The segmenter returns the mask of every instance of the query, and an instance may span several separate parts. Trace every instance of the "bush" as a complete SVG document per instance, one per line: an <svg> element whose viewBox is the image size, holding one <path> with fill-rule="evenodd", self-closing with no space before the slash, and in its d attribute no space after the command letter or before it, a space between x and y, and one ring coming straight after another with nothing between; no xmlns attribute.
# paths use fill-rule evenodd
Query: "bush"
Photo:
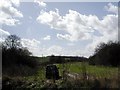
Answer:
<svg viewBox="0 0 120 90"><path fill-rule="evenodd" d="M95 53L93 56L89 57L89 64L96 65L103 65L112 66L116 66L120 65L120 60L119 62L120 58L120 43L118 42L108 42L107 44L103 43L102 43L96 48Z"/></svg>
<svg viewBox="0 0 120 90"><path fill-rule="evenodd" d="M5 74L13 76L16 75L30 75L35 73L36 72L37 72L38 65L38 61L37 60L32 58L32 56L30 56L31 54L28 50L27 48L23 47L22 46L21 41L20 43L20 38L15 35L11 35L7 37L5 41L5 42L2 43L2 63L3 75Z"/></svg>

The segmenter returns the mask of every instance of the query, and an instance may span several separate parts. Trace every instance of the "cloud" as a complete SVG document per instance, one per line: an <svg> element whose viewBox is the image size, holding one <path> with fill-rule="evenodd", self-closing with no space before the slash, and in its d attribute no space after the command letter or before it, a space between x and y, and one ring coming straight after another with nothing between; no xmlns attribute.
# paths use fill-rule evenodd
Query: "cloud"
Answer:
<svg viewBox="0 0 120 90"><path fill-rule="evenodd" d="M23 14L14 6L17 6L18 7L20 3L19 0L1 0L0 7L1 11L0 12L0 24L3 24L12 26L20 23L21 22L17 19L15 19L15 17L22 18L23 16Z"/></svg>
<svg viewBox="0 0 120 90"><path fill-rule="evenodd" d="M59 15L59 11L57 8L56 11L48 11L50 12L41 11L40 15L38 16L37 21L40 23L49 25L50 27L55 29L58 30L63 30L69 34L62 35L64 34L57 34L58 38L65 39L72 41L75 41L81 39L89 39L87 38L91 36L87 34L94 31L89 27L86 25L85 24L86 22L82 19L85 19L87 16L79 14L78 12L71 10L69 10L68 14L64 15L66 16L61 16Z"/></svg>
<svg viewBox="0 0 120 90"><path fill-rule="evenodd" d="M57 34L58 39L65 39L70 40L70 38L71 38L69 34L64 34L66 35L61 34Z"/></svg>
<svg viewBox="0 0 120 90"><path fill-rule="evenodd" d="M69 10L64 16L60 15L60 13L58 9L54 10L56 11L51 11L47 12L42 10L40 13L40 14L37 19L38 22L42 24L48 25L51 28L55 30L60 30L64 32L65 33L57 33L57 35L56 35L58 39L71 41L72 42L82 40L90 40L91 42L85 48L85 50L81 50L81 52L80 52L76 50L74 53L78 54L85 55L89 56L90 55L94 52L95 48L98 44L102 42L106 43L111 40L112 41L116 41L118 38L118 16L117 12L118 7L113 5L114 4L109 3L106 7L106 10L113 13L114 14L109 14L105 16L104 15L102 19L99 19L99 17L95 15L85 15L73 10ZM97 35L95 34L96 32L101 35Z"/></svg>
<svg viewBox="0 0 120 90"><path fill-rule="evenodd" d="M65 55L65 51L63 47L62 49L62 47L57 45L53 45L48 47L43 47L40 41L35 39L31 39L21 38L21 42L23 46L24 47L25 47L31 52L33 52L31 53L35 56L42 56L42 55L46 56L54 54L55 55ZM8 35L9 37L10 33L2 29L0 29L0 43L3 42L4 42L5 38L7 38ZM48 34L47 38L49 36Z"/></svg>
<svg viewBox="0 0 120 90"><path fill-rule="evenodd" d="M46 3L41 0L34 0L34 2L39 4L39 6L44 7L48 6L47 5Z"/></svg>
<svg viewBox="0 0 120 90"><path fill-rule="evenodd" d="M113 3L108 3L107 7L106 5L105 8L108 12L112 12L113 13L118 14L118 7L112 4Z"/></svg>
<svg viewBox="0 0 120 90"><path fill-rule="evenodd" d="M14 5L18 7L20 4L20 0L11 0L11 1Z"/></svg>
<svg viewBox="0 0 120 90"><path fill-rule="evenodd" d="M9 37L10 33L2 29L0 29L0 42L3 42L7 37L8 35Z"/></svg>
<svg viewBox="0 0 120 90"><path fill-rule="evenodd" d="M23 38L22 37L21 42L23 46L24 47L28 48L29 51L32 52L33 55L39 56L40 51L41 53L40 47L41 49L40 45L41 47L40 43L41 42L35 39L27 39Z"/></svg>
<svg viewBox="0 0 120 90"><path fill-rule="evenodd" d="M5 37L10 35L10 33L2 29L0 29L0 37Z"/></svg>
<svg viewBox="0 0 120 90"><path fill-rule="evenodd" d="M35 39L31 39L21 38L21 42L23 46L24 47L25 47L31 52L33 52L31 53L35 56L42 56L42 55L46 56L54 54L55 55L64 55L65 53L64 54L65 51L62 47L57 45L53 45L48 47L43 47L40 41ZM10 33L2 29L0 29L0 43L3 42L4 42L4 41L7 37L8 35L9 37Z"/></svg>
<svg viewBox="0 0 120 90"><path fill-rule="evenodd" d="M37 48L37 47L39 47L40 41L37 40L35 39L32 39L32 40L31 39L24 39L24 38L22 39L22 44L24 47L28 47L29 48L29 47L34 49L35 47ZM33 47L34 47L34 48Z"/></svg>
<svg viewBox="0 0 120 90"><path fill-rule="evenodd" d="M50 34L49 36L48 34L47 36L42 39L45 40L50 40L51 38Z"/></svg>
<svg viewBox="0 0 120 90"><path fill-rule="evenodd" d="M61 46L55 45L51 46L50 47L46 49L46 53L49 55L63 55L64 51L64 50Z"/></svg>
<svg viewBox="0 0 120 90"><path fill-rule="evenodd" d="M76 50L72 51L74 50L68 50L65 48L61 46L57 45L53 45L48 47L44 47L39 40L33 39L31 39L21 38L21 42L23 46L24 47L25 47L31 52L33 52L31 53L35 56L40 56L45 55L43 56L54 55L78 55L79 57L80 54L83 55L83 51L79 50L80 51ZM3 42L4 42L5 38L10 35L10 33L4 30L0 29L0 43ZM72 46L75 44L71 43L68 45Z"/></svg>
<svg viewBox="0 0 120 90"><path fill-rule="evenodd" d="M35 39L27 39L23 38L22 40L21 38L22 44L23 46L28 48L29 51L33 53L33 55L38 56L42 56L42 55L46 56L54 54L55 55L63 55L64 54L64 50L61 46L55 45L54 45L47 47L43 47L40 41L39 41Z"/></svg>
<svg viewBox="0 0 120 90"><path fill-rule="evenodd" d="M81 14L78 12L73 10L69 10L67 14L64 16L60 16L59 11L57 8L56 11L48 11L50 12L41 11L40 15L38 16L37 21L40 23L49 25L51 29L52 28L58 30L60 30L65 32L68 34L62 34L58 33L57 36L60 39L65 39L70 41L87 40L92 39L93 36L95 31L97 30L102 36L105 36L106 34L111 36L111 33L113 33L118 30L117 23L118 19L118 15L108 15L104 16L102 20L100 19L95 15L87 15L89 16Z"/></svg>

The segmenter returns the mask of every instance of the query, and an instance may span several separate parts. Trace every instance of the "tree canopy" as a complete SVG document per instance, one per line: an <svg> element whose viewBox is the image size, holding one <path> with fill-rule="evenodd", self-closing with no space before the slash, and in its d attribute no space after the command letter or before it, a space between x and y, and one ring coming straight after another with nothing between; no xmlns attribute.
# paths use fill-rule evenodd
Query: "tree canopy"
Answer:
<svg viewBox="0 0 120 90"><path fill-rule="evenodd" d="M120 63L119 59L120 61L120 42L115 42L109 41L111 42L106 43L108 44L102 43L99 45L98 46L95 50L95 54L88 59L90 59L89 62L90 64L101 65L117 66L120 64Z"/></svg>
<svg viewBox="0 0 120 90"><path fill-rule="evenodd" d="M19 75L24 73L25 74L29 74L30 70L33 74L33 70L32 69L37 67L38 66L38 62L29 55L33 54L31 52L30 53L28 49L22 46L21 41L21 40L18 36L14 35L9 35L11 36L8 36L2 44L2 66L4 70L3 69L3 73L12 74L10 75L17 74ZM19 72L18 70L19 68Z"/></svg>
<svg viewBox="0 0 120 90"><path fill-rule="evenodd" d="M20 37L19 37L15 35L11 35L9 36L5 39L4 43L3 43L6 48L13 48L17 49L22 48L21 40Z"/></svg>

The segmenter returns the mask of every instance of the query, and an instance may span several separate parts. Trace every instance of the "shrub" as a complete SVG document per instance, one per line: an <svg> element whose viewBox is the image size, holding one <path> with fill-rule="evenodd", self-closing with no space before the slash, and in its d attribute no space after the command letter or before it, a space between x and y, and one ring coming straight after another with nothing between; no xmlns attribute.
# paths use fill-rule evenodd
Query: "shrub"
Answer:
<svg viewBox="0 0 120 90"><path fill-rule="evenodd" d="M114 66L118 66L120 63L119 59L120 61L120 43L118 42L108 42L107 44L103 43L102 43L96 48L95 53L93 56L89 57L89 64L95 65L93 64L97 65L101 65Z"/></svg>

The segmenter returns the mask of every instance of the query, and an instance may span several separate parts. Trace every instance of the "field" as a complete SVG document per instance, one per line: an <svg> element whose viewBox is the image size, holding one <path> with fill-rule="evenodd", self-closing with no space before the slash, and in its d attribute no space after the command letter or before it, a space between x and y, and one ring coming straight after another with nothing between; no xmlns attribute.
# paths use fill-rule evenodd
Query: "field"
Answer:
<svg viewBox="0 0 120 90"><path fill-rule="evenodd" d="M69 63L65 64L67 69L68 69L69 73L73 73L82 74L84 72L86 72L87 75L89 75L99 78L117 78L118 76L118 68L113 67L101 66L97 66L89 65L86 63L77 62L75 63ZM63 65L58 64L57 66L60 68L60 72L61 70Z"/></svg>
<svg viewBox="0 0 120 90"><path fill-rule="evenodd" d="M87 88L94 88L98 87L103 88L118 88L118 68L114 67L96 66L89 65L86 63L76 62L72 63L68 62L70 63L58 64L56 64L59 69L59 71L61 78L58 80L47 80L45 77L45 66L41 66L39 69L38 73L32 76L20 77L11 77L13 78L6 76L5 80L6 79L8 79L10 84L10 85L14 85L11 87L23 88L43 88L41 89L48 88L58 88L56 89L63 88Z"/></svg>

